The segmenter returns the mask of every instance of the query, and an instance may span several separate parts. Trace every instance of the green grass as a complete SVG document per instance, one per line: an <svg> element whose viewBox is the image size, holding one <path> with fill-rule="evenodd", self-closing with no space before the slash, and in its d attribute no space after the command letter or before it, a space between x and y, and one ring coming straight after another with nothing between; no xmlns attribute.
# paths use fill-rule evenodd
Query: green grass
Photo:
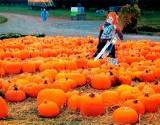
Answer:
<svg viewBox="0 0 160 125"><path fill-rule="evenodd" d="M140 19L139 20L138 26L141 26L139 27L143 26L152 27L157 30L159 31L157 32L151 32L147 31L141 32L143 31L139 32L140 34L153 35L160 35L160 10L156 11L149 11L145 10L141 12L143 13L142 14Z"/></svg>
<svg viewBox="0 0 160 125"><path fill-rule="evenodd" d="M39 16L40 14L40 10L33 10L29 7L28 6L16 5L18 6L12 5L0 5L0 12L13 13L23 14L28 15ZM59 9L55 9L53 10L49 10L49 15L50 17L65 18L70 19L70 10ZM86 14L86 19L89 20L104 20L105 16L101 16L96 14L96 13L89 11L87 11Z"/></svg>
<svg viewBox="0 0 160 125"><path fill-rule="evenodd" d="M0 15L0 24L7 22L8 19L5 17Z"/></svg>
<svg viewBox="0 0 160 125"><path fill-rule="evenodd" d="M160 27L160 11L148 11L144 10L146 11L142 11L142 15L139 22L139 25L147 25L151 26Z"/></svg>

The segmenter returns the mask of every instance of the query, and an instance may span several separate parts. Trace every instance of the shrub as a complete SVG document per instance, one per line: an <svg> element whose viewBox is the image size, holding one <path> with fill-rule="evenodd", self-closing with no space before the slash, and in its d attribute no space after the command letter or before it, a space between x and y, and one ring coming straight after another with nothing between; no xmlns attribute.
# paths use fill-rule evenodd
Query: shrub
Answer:
<svg viewBox="0 0 160 125"><path fill-rule="evenodd" d="M122 7L120 14L120 18L123 29L123 32L126 33L137 33L138 30L137 29L138 18L140 17L141 13L141 11L136 2L133 4L128 5L130 4L128 4Z"/></svg>

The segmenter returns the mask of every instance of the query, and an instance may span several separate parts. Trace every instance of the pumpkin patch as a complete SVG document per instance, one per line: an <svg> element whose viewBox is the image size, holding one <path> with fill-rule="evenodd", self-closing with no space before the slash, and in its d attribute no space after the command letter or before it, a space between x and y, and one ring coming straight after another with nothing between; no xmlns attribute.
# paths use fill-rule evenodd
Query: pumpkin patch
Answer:
<svg viewBox="0 0 160 125"><path fill-rule="evenodd" d="M31 103L29 110L27 107L17 109L19 110L23 110L26 116L33 115L33 113L37 120L48 118L55 119L63 119L63 115L68 116L67 120L75 121L70 117L74 115L75 120L88 120L88 117L96 119L103 119L107 121L111 124L131 124L142 123L150 113L159 114L160 100L160 49L160 43L146 40L130 40L116 44L116 57L118 60L118 65L110 64L108 60L101 59L94 61L93 57L98 41L95 37L65 37L61 36L38 38L31 36L26 36L26 37L7 39L1 40L0 45L0 93L4 98L0 97L0 119L4 119L11 116L11 118L20 117L13 112L16 112L14 108L18 105ZM110 121L107 120L109 116Z"/></svg>

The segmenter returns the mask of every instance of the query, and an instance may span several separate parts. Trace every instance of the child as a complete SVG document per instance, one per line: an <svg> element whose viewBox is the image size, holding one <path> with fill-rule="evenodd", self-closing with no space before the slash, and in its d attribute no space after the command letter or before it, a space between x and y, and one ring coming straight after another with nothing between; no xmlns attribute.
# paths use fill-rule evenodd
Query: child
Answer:
<svg viewBox="0 0 160 125"><path fill-rule="evenodd" d="M123 34L122 36L121 30L118 24L118 17L116 13L114 12L110 12L107 17L105 23L102 25L100 25L99 39L99 43L98 44L96 53L94 55L95 58L98 54L106 44L109 41L115 36L116 33L121 41L123 38ZM113 45L111 45L107 48L110 49L111 52L109 53L109 57L115 58L115 45L111 46Z"/></svg>
<svg viewBox="0 0 160 125"><path fill-rule="evenodd" d="M43 22L45 22L46 21L48 17L48 13L46 9L44 8L45 9L41 9L41 11L40 15Z"/></svg>

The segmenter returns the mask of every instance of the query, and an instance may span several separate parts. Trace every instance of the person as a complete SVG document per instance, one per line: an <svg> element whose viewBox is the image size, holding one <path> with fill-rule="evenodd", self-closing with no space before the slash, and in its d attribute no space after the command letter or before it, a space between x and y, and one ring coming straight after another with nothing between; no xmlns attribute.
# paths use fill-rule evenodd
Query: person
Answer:
<svg viewBox="0 0 160 125"><path fill-rule="evenodd" d="M42 22L45 22L47 20L48 16L48 11L44 8L45 9L41 9L41 13L40 14Z"/></svg>
<svg viewBox="0 0 160 125"><path fill-rule="evenodd" d="M108 42L113 39L113 37L117 34L120 40L123 40L123 34L122 34L120 26L118 24L118 17L116 13L114 12L110 12L107 16L105 21L103 25L102 23L99 28L99 42L97 46L97 50L94 55L95 58L100 52L106 44ZM110 51L110 52L108 56L112 58L115 58L115 45L109 45L108 48Z"/></svg>

